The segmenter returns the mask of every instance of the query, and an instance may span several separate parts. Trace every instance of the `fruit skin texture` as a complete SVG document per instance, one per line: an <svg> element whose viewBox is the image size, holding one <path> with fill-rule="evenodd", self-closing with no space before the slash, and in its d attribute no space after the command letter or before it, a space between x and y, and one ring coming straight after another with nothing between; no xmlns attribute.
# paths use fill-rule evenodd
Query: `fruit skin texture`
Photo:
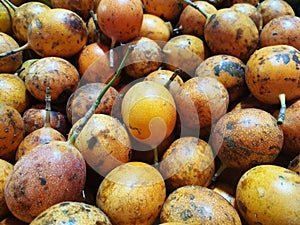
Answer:
<svg viewBox="0 0 300 225"><path fill-rule="evenodd" d="M0 157L5 155L16 150L19 144L23 139L25 135L24 124L20 113L14 108L4 103L0 102L0 137L2 137L0 140Z"/></svg>
<svg viewBox="0 0 300 225"><path fill-rule="evenodd" d="M219 194L205 187L194 185L188 185L179 188L174 191L169 195L164 203L160 216L160 223L171 222L182 222L193 225L202 224L213 225L217 224L232 225L242 225L239 215L233 206L223 197Z"/></svg>
<svg viewBox="0 0 300 225"><path fill-rule="evenodd" d="M253 53L247 62L247 66L245 76L246 83L252 95L260 101L267 104L278 104L280 103L278 95L284 93L287 101L300 97L300 77L298 71L300 67L300 51L291 46L285 45L277 45L273 46L269 46L258 49Z"/></svg>
<svg viewBox="0 0 300 225"><path fill-rule="evenodd" d="M284 137L282 129L278 126L275 118L270 114L262 110L253 108L246 109L242 109L229 112L220 118L214 127L211 140L213 149L223 163L229 167L244 170L256 165L264 163L270 163L274 161L282 149Z"/></svg>
<svg viewBox="0 0 300 225"><path fill-rule="evenodd" d="M148 225L153 224L160 211L166 196L165 184L163 179L159 172L153 166L140 162L130 162L117 167L109 173L101 183L97 192L96 201L97 206L109 217L112 223L116 225L125 224Z"/></svg>
<svg viewBox="0 0 300 225"><path fill-rule="evenodd" d="M31 222L30 225L53 224L71 224L77 225L88 224L111 225L109 218L98 208L92 205L87 204L83 202L76 202L66 201L54 205L50 207L44 211Z"/></svg>
<svg viewBox="0 0 300 225"><path fill-rule="evenodd" d="M143 10L142 5L140 0L101 0L98 6L97 11L97 18L99 26L103 33L112 39L112 42L127 42L132 39L138 36L142 24L143 16Z"/></svg>
<svg viewBox="0 0 300 225"><path fill-rule="evenodd" d="M25 155L14 165L14 169L6 184L4 192L8 208L14 216L23 221L29 223L44 210L57 203L64 201L74 201L78 200L84 187L86 175L86 165L84 159L78 150L72 145L63 141L53 141L47 144L40 145L31 150L29 154Z"/></svg>
<svg viewBox="0 0 300 225"><path fill-rule="evenodd" d="M66 58L74 55L80 51L85 45L87 41L87 28L85 22L75 13L71 11L66 9L57 8L48 10L43 13L37 15L31 22L28 27L28 41L30 48L36 52L40 57L54 56Z"/></svg>
<svg viewBox="0 0 300 225"><path fill-rule="evenodd" d="M167 188L173 190L179 187L187 185L198 185L207 187L211 182L212 177L214 173L215 168L214 159L214 155L212 150L208 143L200 139L193 137L183 137L174 141L166 151L163 156L162 160L160 164L160 171L166 180Z"/></svg>
<svg viewBox="0 0 300 225"><path fill-rule="evenodd" d="M236 200L238 208L242 216L249 225L264 224L282 225L283 224L296 225L300 224L300 209L299 205L300 199L300 176L294 172L283 167L272 165L259 165L259 166L252 168L242 175L238 183L236 191Z"/></svg>
<svg viewBox="0 0 300 225"><path fill-rule="evenodd" d="M204 30L204 36L207 44L211 51L215 54L228 54L237 57L243 61L247 61L250 56L256 49L258 45L259 39L259 35L258 30L256 26L252 20L246 15L238 11L228 8L218 10L208 18Z"/></svg>
<svg viewBox="0 0 300 225"><path fill-rule="evenodd" d="M9 211L5 201L4 192L5 184L10 174L13 170L13 164L12 164L5 160L1 159L0 160L0 220L8 216L9 215Z"/></svg>
<svg viewBox="0 0 300 225"><path fill-rule="evenodd" d="M18 68L22 65L23 61L21 52L19 52L14 54L3 57L0 57L0 73L12 73L16 72ZM19 47L19 44L9 35L5 33L1 32L0 33L0 51L1 53L15 49Z"/></svg>
<svg viewBox="0 0 300 225"><path fill-rule="evenodd" d="M126 93L123 99L121 108L123 120L133 137L139 141L148 144L153 147L158 145L171 134L175 126L176 120L176 108L174 100L167 88L153 81L143 81L133 85Z"/></svg>

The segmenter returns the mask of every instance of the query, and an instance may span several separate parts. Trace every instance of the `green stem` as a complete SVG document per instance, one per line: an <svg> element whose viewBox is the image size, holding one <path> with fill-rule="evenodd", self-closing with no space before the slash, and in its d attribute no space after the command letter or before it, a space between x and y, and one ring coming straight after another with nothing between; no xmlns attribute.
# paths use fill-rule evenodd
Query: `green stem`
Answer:
<svg viewBox="0 0 300 225"><path fill-rule="evenodd" d="M280 111L278 117L277 124L281 125L283 123L286 113L286 109L285 94L279 94L280 104L281 104Z"/></svg>
<svg viewBox="0 0 300 225"><path fill-rule="evenodd" d="M92 19L96 28L97 38L98 38L98 42L100 42L101 36L101 30L98 23L96 16L93 10L91 10L90 13Z"/></svg>
<svg viewBox="0 0 300 225"><path fill-rule="evenodd" d="M189 0L183 0L184 2L196 9L205 17L207 18L211 15L201 9L198 5L193 2Z"/></svg>
<svg viewBox="0 0 300 225"><path fill-rule="evenodd" d="M212 181L215 182L216 182L216 181L221 174L222 174L224 170L228 168L228 166L223 163L222 162L219 168L215 173L212 178Z"/></svg>
<svg viewBox="0 0 300 225"><path fill-rule="evenodd" d="M0 1L4 6L9 7L14 11L18 8L18 6L17 8L14 4L7 0L0 0Z"/></svg>
<svg viewBox="0 0 300 225"><path fill-rule="evenodd" d="M45 105L46 115L45 120L44 127L50 127L50 120L51 106L51 102L50 87L47 87L46 90L46 98L45 96L46 107Z"/></svg>
<svg viewBox="0 0 300 225"><path fill-rule="evenodd" d="M93 105L92 105L83 118L80 123L74 130L71 134L69 140L67 141L71 144L74 144L75 141L78 136L85 125L92 116L100 103L102 98L106 92L112 85L120 75L126 60L130 54L133 50L134 49L134 45L129 45L125 55L122 60L114 76L113 77L106 86L102 89Z"/></svg>
<svg viewBox="0 0 300 225"><path fill-rule="evenodd" d="M183 71L181 69L177 68L174 72L170 78L164 86L168 89L169 89L171 82L175 79L177 75L178 75Z"/></svg>
<svg viewBox="0 0 300 225"><path fill-rule="evenodd" d="M153 148L154 162L154 167L158 169L158 160L159 162L158 157L158 152L157 147L155 147Z"/></svg>
<svg viewBox="0 0 300 225"><path fill-rule="evenodd" d="M16 53L30 48L29 43L26 43L26 44L18 48L11 50L1 53L0 52L0 57L4 57L9 55L14 54Z"/></svg>

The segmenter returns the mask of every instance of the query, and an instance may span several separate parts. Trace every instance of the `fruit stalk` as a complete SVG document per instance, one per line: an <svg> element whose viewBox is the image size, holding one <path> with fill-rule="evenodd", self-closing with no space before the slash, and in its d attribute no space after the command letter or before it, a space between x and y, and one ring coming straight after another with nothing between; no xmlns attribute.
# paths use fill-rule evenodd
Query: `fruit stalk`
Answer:
<svg viewBox="0 0 300 225"><path fill-rule="evenodd" d="M215 173L212 178L212 182L216 182L218 178L222 173L224 170L228 168L228 166L226 164L222 163L221 164L219 168Z"/></svg>
<svg viewBox="0 0 300 225"><path fill-rule="evenodd" d="M0 1L4 6L9 7L14 11L15 11L17 7L12 3L10 1L6 0L0 0Z"/></svg>
<svg viewBox="0 0 300 225"><path fill-rule="evenodd" d="M174 70L174 72L170 78L164 86L165 86L168 90L171 83L176 77L178 75L182 72L182 70L178 68Z"/></svg>
<svg viewBox="0 0 300 225"><path fill-rule="evenodd" d="M27 43L22 46L18 48L11 50L1 53L0 52L0 57L4 57L9 55L14 54L21 51L26 50L30 48L29 43Z"/></svg>
<svg viewBox="0 0 300 225"><path fill-rule="evenodd" d="M198 5L193 2L189 0L183 0L184 2L196 9L201 13L204 17L209 18L210 14L209 14L201 9Z"/></svg>
<svg viewBox="0 0 300 225"><path fill-rule="evenodd" d="M93 10L90 11L91 18L92 18L96 28L97 38L98 36L98 40L100 43L101 34L101 30L98 23L97 19Z"/></svg>
<svg viewBox="0 0 300 225"><path fill-rule="evenodd" d="M73 145L77 137L80 133L84 126L88 121L94 113L96 109L100 103L102 98L106 92L112 85L120 75L126 60L130 54L133 50L134 49L134 45L129 45L127 50L116 72L112 78L106 85L99 94L95 102L94 103L87 112L83 118L80 123L74 130L71 134L69 139L68 142Z"/></svg>
<svg viewBox="0 0 300 225"><path fill-rule="evenodd" d="M280 104L281 104L280 111L278 117L277 124L281 125L283 122L285 117L286 111L286 105L285 98L286 100L285 95L286 94L279 94Z"/></svg>
<svg viewBox="0 0 300 225"><path fill-rule="evenodd" d="M50 120L51 106L51 102L50 87L47 87L46 90L46 95L45 100L46 104L45 111L46 109L46 114L44 127L50 127Z"/></svg>

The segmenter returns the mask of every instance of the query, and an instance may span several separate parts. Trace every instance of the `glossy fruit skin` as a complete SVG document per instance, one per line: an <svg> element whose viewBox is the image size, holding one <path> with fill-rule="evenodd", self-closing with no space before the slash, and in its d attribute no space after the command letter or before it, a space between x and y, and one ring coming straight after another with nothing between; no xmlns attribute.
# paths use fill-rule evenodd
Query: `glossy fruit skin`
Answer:
<svg viewBox="0 0 300 225"><path fill-rule="evenodd" d="M12 73L16 72L18 68L22 65L23 62L22 53L20 52L14 54L3 57L0 58L0 73ZM1 53L15 49L19 47L19 45L16 41L16 40L12 38L12 36L2 32L0 32L0 51Z"/></svg>
<svg viewBox="0 0 300 225"><path fill-rule="evenodd" d="M53 141L47 144L40 145L32 149L30 153L21 157L14 166L14 170L6 184L4 192L8 207L14 216L23 221L29 223L42 212L54 204L64 201L77 201L79 198L84 187L86 176L86 165L83 157L77 149L72 145L64 141Z"/></svg>
<svg viewBox="0 0 300 225"><path fill-rule="evenodd" d="M97 8L97 17L98 23L100 28L104 34L112 39L112 42L127 42L134 38L138 36L142 24L143 16L143 10L142 5L140 0L101 0Z"/></svg>
<svg viewBox="0 0 300 225"><path fill-rule="evenodd" d="M235 110L227 113L219 119L214 127L211 140L213 149L223 163L229 167L244 170L248 169L259 164L272 163L281 151L284 138L282 129L277 125L277 121L271 114L259 109L251 108L245 109Z"/></svg>
<svg viewBox="0 0 300 225"><path fill-rule="evenodd" d="M299 193L300 185L300 176L294 172L283 167L272 165L259 165L249 170L242 175L238 183L236 191L236 198L238 209L242 216L249 225L262 224L271 224L278 225L285 224L296 225L300 223L300 210L299 206L300 192Z"/></svg>
<svg viewBox="0 0 300 225"><path fill-rule="evenodd" d="M28 27L28 41L30 48L40 56L43 57L53 56L66 58L73 56L77 53L83 48L87 41L87 28L85 23L82 18L75 13L67 9L55 8L46 11L34 17Z"/></svg>
<svg viewBox="0 0 300 225"><path fill-rule="evenodd" d="M10 35L12 32L12 25L10 13L14 13L11 10L5 7L1 1L0 4L0 25L1 23L0 32L2 32Z"/></svg>
<svg viewBox="0 0 300 225"><path fill-rule="evenodd" d="M236 57L228 55L219 54L219 55L212 56L206 59L196 67L195 75L199 77L203 77L208 76L216 78L218 80L224 85L228 92L229 96L229 102L233 102L239 99L244 96L248 93L248 89L246 85L245 79L245 75L246 65L243 61Z"/></svg>
<svg viewBox="0 0 300 225"><path fill-rule="evenodd" d="M260 36L260 47L270 46L283 44L292 46L299 50L300 50L300 39L298 33L298 32L300 28L300 18L296 16L295 16L285 15L287 16L283 16L277 17L273 19L266 24L261 31Z"/></svg>
<svg viewBox="0 0 300 225"><path fill-rule="evenodd" d="M163 206L160 216L160 223L169 222L183 222L186 224L205 224L212 225L216 224L233 225L242 225L239 215L235 209L224 197L208 188L200 186L194 185L188 185L179 188L169 194Z"/></svg>
<svg viewBox="0 0 300 225"><path fill-rule="evenodd" d="M83 202L65 201L54 205L50 207L39 215L30 223L31 225L50 224L64 224L73 223L74 225L91 224L111 225L109 218L97 207L93 205L87 204Z"/></svg>
<svg viewBox="0 0 300 225"><path fill-rule="evenodd" d="M188 34L193 35L202 39L204 36L204 27L206 23L206 17L196 9L189 5L185 7L180 15L180 16L177 27L181 28L181 32L184 34ZM217 11L216 7L210 3L205 1L194 1L195 4L201 9L207 13L210 14L216 13Z"/></svg>
<svg viewBox="0 0 300 225"><path fill-rule="evenodd" d="M245 62L256 49L258 46L259 38L259 34L256 26L252 20L246 15L233 9L226 8L219 10L208 18L204 30L204 36L207 44L211 51L215 54L228 54L236 57L240 59ZM216 35L220 38L215 39Z"/></svg>
<svg viewBox="0 0 300 225"><path fill-rule="evenodd" d="M206 187L210 184L215 168L213 151L208 143L200 139L193 137L182 137L175 140L169 147L164 154L161 161L160 166L160 171L166 180L167 189L172 190L187 185L198 185Z"/></svg>
<svg viewBox="0 0 300 225"><path fill-rule="evenodd" d="M188 128L197 129L211 126L217 120L226 113L228 107L229 101L229 96L227 91L223 84L215 78L211 77L193 77L185 82L175 96L175 100L181 122L182 125Z"/></svg>
<svg viewBox="0 0 300 225"><path fill-rule="evenodd" d="M17 39L20 43L24 43L28 41L28 27L32 20L35 16L46 11L50 9L50 7L42 3L38 2L27 2L16 8L12 17L12 28L13 32Z"/></svg>
<svg viewBox="0 0 300 225"><path fill-rule="evenodd" d="M24 124L20 113L14 108L4 103L0 102L0 136L4 137L0 139L0 157L5 155L16 150L18 146L23 139L25 135Z"/></svg>
<svg viewBox="0 0 300 225"><path fill-rule="evenodd" d="M300 64L300 51L291 46L285 45L277 45L273 46L269 46L261 48L255 51L247 62L247 66L245 76L246 83L253 96L262 102L269 104L278 104L280 103L278 95L282 93L286 94L286 100L289 101L294 99L300 96L300 88L298 84L300 83L300 78L298 73L298 69Z"/></svg>
<svg viewBox="0 0 300 225"><path fill-rule="evenodd" d="M127 163L131 158L131 147L130 138L124 126L115 118L111 116L103 114L94 114L89 120L80 133L76 139L74 145L81 153L85 159L86 163L94 170L100 175L105 176L112 170L118 166L122 164ZM80 119L73 126L69 134L69 136L79 123L80 123Z"/></svg>
<svg viewBox="0 0 300 225"><path fill-rule="evenodd" d="M176 106L173 97L167 88L153 81L143 81L133 85L126 93L123 99L121 111L123 120L132 136L139 141L154 147L158 145L171 134L175 126L176 120Z"/></svg>
<svg viewBox="0 0 300 225"><path fill-rule="evenodd" d="M106 213L111 220L112 223L117 225L124 224L149 225L153 224L160 212L166 196L166 190L164 181L160 173L153 167L151 165L140 162L130 162L117 167L109 173L101 183L97 192L96 201L97 206Z"/></svg>

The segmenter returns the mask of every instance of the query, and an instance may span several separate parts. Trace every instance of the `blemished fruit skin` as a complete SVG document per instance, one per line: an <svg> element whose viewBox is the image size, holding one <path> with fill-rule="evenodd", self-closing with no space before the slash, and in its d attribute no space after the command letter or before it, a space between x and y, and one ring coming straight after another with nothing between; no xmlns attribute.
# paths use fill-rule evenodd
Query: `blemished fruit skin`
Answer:
<svg viewBox="0 0 300 225"><path fill-rule="evenodd" d="M283 93L285 94L286 102L300 97L300 77L298 72L300 60L300 51L293 47L288 45L275 45L260 48L253 53L247 62L245 77L246 83L251 93L256 98L260 101L267 104L279 104L280 102L278 95Z"/></svg>
<svg viewBox="0 0 300 225"><path fill-rule="evenodd" d="M299 205L300 199L300 176L296 173L286 168L273 165L259 165L249 170L242 175L238 183L236 191L236 200L239 211L245 220L249 225L264 224L282 225L283 224L296 225L300 224L300 209Z"/></svg>
<svg viewBox="0 0 300 225"><path fill-rule="evenodd" d="M214 151L222 162L229 167L244 170L259 164L272 163L280 153L282 149L284 138L283 132L277 123L277 120L271 114L260 109L250 108L245 109L235 110L227 113L218 120L212 131L211 143Z"/></svg>

